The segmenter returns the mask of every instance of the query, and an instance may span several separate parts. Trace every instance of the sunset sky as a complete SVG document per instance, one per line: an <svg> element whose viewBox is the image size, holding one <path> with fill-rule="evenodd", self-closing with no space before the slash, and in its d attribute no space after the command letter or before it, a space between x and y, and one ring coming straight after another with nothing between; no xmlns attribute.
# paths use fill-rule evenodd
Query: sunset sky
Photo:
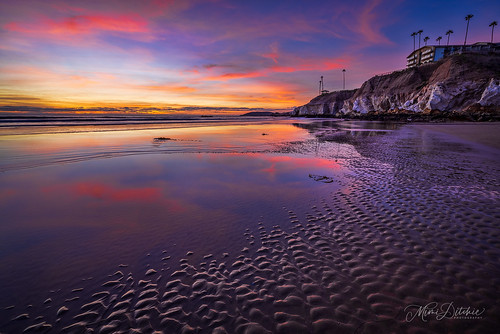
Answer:
<svg viewBox="0 0 500 334"><path fill-rule="evenodd" d="M346 89L357 88L374 74L405 68L406 57L413 49L412 32L423 29L422 39L429 35L429 44L437 44L436 37L443 36L441 43L446 44L446 31L452 29L450 44L463 44L466 26L465 15L472 14L467 42L490 41L492 20L500 21L500 1L416 1L370 0L335 1L298 0L292 1L257 0L247 1L212 0L207 1L185 0L74 0L19 0L0 2L0 110L37 112L56 111L74 111L82 107L90 111L125 110L138 111L195 112L200 106L211 112L229 112L243 108L258 108L284 110L306 103L317 94L319 77L323 74L326 90L342 89L342 69L346 68ZM499 41L500 31L496 31L495 42Z"/></svg>

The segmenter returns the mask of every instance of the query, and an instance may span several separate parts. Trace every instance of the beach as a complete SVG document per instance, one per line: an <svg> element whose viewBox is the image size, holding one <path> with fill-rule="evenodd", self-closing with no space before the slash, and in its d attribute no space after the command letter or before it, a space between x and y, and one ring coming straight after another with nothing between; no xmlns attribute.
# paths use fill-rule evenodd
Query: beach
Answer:
<svg viewBox="0 0 500 334"><path fill-rule="evenodd" d="M470 123L454 122L452 123L439 123L433 124L427 123L418 125L414 125L418 128L429 131L437 132L452 136L458 139L471 143L479 144L488 147L492 147L500 150L500 135L497 123L493 122L487 123Z"/></svg>
<svg viewBox="0 0 500 334"><path fill-rule="evenodd" d="M4 220L0 228L0 333L87 333L495 333L499 325L500 241L500 161L497 123L467 124L408 124L356 121L258 118L239 123L235 120L194 120L187 124L138 125L70 126L57 125L50 131L20 126L0 131L0 211Z"/></svg>

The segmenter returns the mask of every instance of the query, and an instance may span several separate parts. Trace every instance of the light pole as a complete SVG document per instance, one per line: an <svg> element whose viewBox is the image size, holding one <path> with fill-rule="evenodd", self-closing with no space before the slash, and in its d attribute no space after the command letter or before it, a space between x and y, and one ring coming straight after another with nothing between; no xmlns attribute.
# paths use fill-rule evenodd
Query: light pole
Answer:
<svg viewBox="0 0 500 334"><path fill-rule="evenodd" d="M491 43L493 43L494 29L494 27L498 24L497 21L494 21L490 23L489 26L492 27L491 38Z"/></svg>
<svg viewBox="0 0 500 334"><path fill-rule="evenodd" d="M465 19L467 22L466 31L464 43L464 47L466 44L468 32L469 23L470 19L474 16L472 14L468 14L465 18Z"/></svg>
<svg viewBox="0 0 500 334"><path fill-rule="evenodd" d="M342 70L343 74L343 90L345 90L345 74L346 70L344 69Z"/></svg>

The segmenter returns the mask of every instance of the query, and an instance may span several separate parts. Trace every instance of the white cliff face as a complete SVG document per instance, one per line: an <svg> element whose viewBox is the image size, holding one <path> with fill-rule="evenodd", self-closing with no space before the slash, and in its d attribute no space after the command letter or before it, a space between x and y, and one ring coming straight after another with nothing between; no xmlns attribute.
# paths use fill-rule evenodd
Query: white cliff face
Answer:
<svg viewBox="0 0 500 334"><path fill-rule="evenodd" d="M426 108L430 110L436 109L439 110L444 110L448 106L449 102L453 95L448 93L443 89L442 84L437 84L430 88L430 93L426 104Z"/></svg>
<svg viewBox="0 0 500 334"><path fill-rule="evenodd" d="M500 79L491 79L489 84L484 91L478 103L483 106L490 106L488 105L499 106L500 104Z"/></svg>
<svg viewBox="0 0 500 334"><path fill-rule="evenodd" d="M367 109L366 109L362 99L360 98L358 98L354 100L352 108L352 111L354 111L362 114L367 113Z"/></svg>
<svg viewBox="0 0 500 334"><path fill-rule="evenodd" d="M442 61L374 77L365 82L359 89L347 95L340 92L335 92L317 97L304 106L295 110L295 114L312 115L329 115L356 114L412 112L417 113L429 113L433 111L448 112L458 112L470 110L482 106L487 107L494 112L500 112L500 73L498 69L500 64L500 55L463 54L446 58Z"/></svg>
<svg viewBox="0 0 500 334"><path fill-rule="evenodd" d="M478 96L484 86L484 80L479 81L465 81L461 82L451 81L428 86L430 94L424 94L421 102L425 102L425 110L436 110L443 111L452 110L460 108L464 109L478 102Z"/></svg>
<svg viewBox="0 0 500 334"><path fill-rule="evenodd" d="M374 97L372 96L364 96L356 99L353 105L353 111L363 114L365 114L371 111L375 111L375 105L377 105L377 103L373 103L374 101L373 102Z"/></svg>
<svg viewBox="0 0 500 334"><path fill-rule="evenodd" d="M411 98L403 103L402 107L400 109L406 110L414 112L420 112L422 111L420 107L419 106L420 102L419 102L418 98Z"/></svg>

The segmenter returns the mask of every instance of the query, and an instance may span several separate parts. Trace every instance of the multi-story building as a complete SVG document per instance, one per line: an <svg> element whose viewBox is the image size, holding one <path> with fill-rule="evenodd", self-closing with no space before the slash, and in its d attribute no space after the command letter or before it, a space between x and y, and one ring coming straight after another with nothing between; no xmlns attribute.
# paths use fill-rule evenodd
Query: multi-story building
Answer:
<svg viewBox="0 0 500 334"><path fill-rule="evenodd" d="M470 45L466 45L430 46L424 46L412 52L407 58L407 67L411 67L418 66L423 64L437 61L447 56L454 54L469 52L481 53L500 52L500 43L493 43L480 42Z"/></svg>

